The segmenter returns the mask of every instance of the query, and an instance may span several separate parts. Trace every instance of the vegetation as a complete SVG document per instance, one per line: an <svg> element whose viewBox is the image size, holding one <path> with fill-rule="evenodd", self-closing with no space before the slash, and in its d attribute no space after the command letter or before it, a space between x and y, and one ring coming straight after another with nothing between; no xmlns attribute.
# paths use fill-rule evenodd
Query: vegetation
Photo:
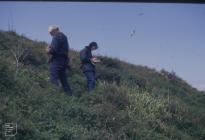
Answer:
<svg viewBox="0 0 205 140"><path fill-rule="evenodd" d="M74 91L75 96L68 96L60 90L52 87L48 80L48 71L47 56L44 51L45 42L41 42L33 41L23 36L18 35L14 32L5 32L1 31L0 34L0 114L0 123L2 127L7 122L16 122L18 125L18 134L14 137L18 140L137 140L201 140L205 139L205 94L193 88L173 72L168 72L165 70L158 71L142 66L138 66L115 59L103 56L99 56L102 61L102 65L97 65L97 72L98 78L96 90L91 94L87 93L85 86L86 82L82 72L79 68L80 66L79 53L75 51L70 51L70 69L68 75L69 81ZM4 137L4 131L0 131L0 139L12 139L12 137Z"/></svg>

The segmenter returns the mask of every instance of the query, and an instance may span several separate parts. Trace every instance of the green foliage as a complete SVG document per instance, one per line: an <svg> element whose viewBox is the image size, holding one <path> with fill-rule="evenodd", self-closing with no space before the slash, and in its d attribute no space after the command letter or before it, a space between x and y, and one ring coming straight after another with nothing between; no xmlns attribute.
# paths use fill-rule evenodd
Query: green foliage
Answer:
<svg viewBox="0 0 205 140"><path fill-rule="evenodd" d="M75 51L70 51L70 69L68 73L68 78L74 92L75 96L68 96L60 90L53 87L48 81L48 70L47 57L43 50L46 43L32 41L23 36L19 36L13 32L0 32L0 98L0 123L2 127L7 122L17 122L18 126L18 133L15 138L19 140L93 140L157 140L161 139L166 140L182 140L205 139L205 102L204 104L205 95L190 86L184 81L177 77L175 73L170 73L164 70L160 72L141 66L137 66L111 58L99 56L102 61L97 67L98 82L95 91L90 94L86 91L86 83L85 78L79 67L80 67L79 53ZM25 59L20 59L18 75L15 77L16 66L15 59L11 54L9 46L15 47L26 48L26 52ZM0 139L10 139L4 136L3 131L0 131Z"/></svg>

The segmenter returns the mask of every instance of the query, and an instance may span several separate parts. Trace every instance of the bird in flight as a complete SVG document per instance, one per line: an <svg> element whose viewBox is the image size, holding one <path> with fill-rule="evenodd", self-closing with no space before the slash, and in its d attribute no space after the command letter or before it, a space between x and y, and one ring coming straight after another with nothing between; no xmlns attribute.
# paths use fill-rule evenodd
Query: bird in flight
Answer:
<svg viewBox="0 0 205 140"><path fill-rule="evenodd" d="M144 13L138 13L139 17L140 16L144 15Z"/></svg>
<svg viewBox="0 0 205 140"><path fill-rule="evenodd" d="M130 37L133 37L135 35L136 31L135 29L133 30L132 31L130 35Z"/></svg>

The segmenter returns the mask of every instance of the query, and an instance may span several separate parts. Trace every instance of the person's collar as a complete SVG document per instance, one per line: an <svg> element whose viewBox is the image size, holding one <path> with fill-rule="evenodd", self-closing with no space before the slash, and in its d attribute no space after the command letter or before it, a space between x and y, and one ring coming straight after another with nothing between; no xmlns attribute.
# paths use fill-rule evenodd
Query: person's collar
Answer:
<svg viewBox="0 0 205 140"><path fill-rule="evenodd" d="M61 32L59 31L57 32L52 36L54 37L58 36Z"/></svg>
<svg viewBox="0 0 205 140"><path fill-rule="evenodd" d="M86 46L87 49L91 50L91 47L90 46Z"/></svg>

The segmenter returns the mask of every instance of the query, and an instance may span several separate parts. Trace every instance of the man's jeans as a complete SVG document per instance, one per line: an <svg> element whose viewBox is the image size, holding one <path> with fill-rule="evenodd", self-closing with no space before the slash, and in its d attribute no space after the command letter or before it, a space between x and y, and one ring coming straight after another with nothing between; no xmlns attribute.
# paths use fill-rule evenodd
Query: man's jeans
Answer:
<svg viewBox="0 0 205 140"><path fill-rule="evenodd" d="M89 92L91 92L95 87L95 72L93 71L87 71L83 73L85 74L87 81L87 87Z"/></svg>
<svg viewBox="0 0 205 140"><path fill-rule="evenodd" d="M67 80L66 72L66 68L65 66L61 66L53 65L51 63L50 68L50 79L51 83L59 87L59 81L57 80L60 80L60 82L65 92L69 94L70 96L72 93L72 92L69 84Z"/></svg>

